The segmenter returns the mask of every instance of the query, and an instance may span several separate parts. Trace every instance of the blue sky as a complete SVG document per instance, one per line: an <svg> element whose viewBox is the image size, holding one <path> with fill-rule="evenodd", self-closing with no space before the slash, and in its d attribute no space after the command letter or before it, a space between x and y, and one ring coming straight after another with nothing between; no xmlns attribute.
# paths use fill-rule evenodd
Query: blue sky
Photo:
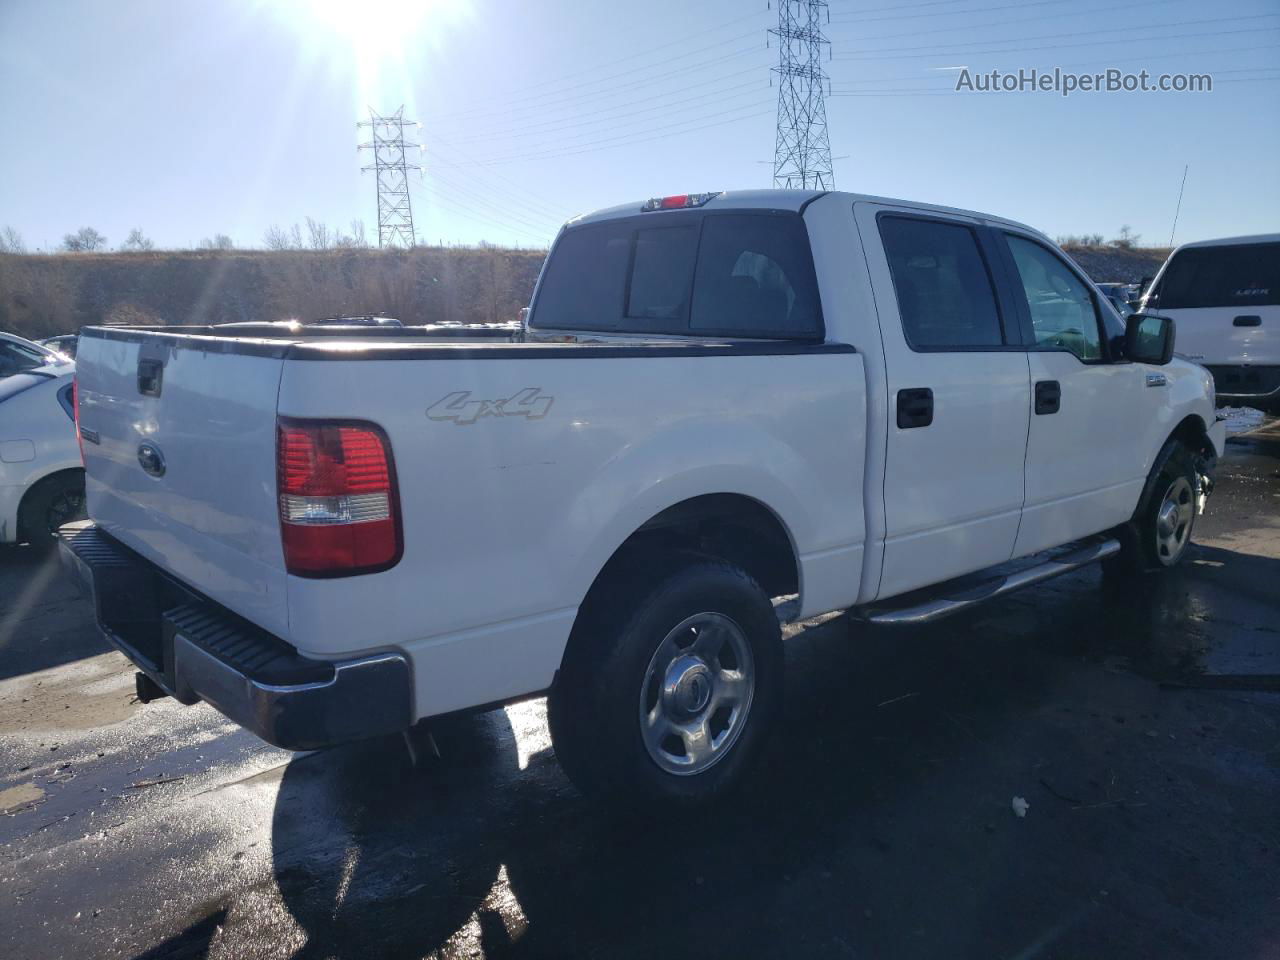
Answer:
<svg viewBox="0 0 1280 960"><path fill-rule="evenodd" d="M7 148L0 152L0 226L13 225L33 249L55 246L64 233L91 224L116 244L136 225L162 246L191 246L220 231L242 246L259 246L266 228L317 217L343 229L356 218L374 233L374 183L359 167L357 120L369 105L420 120L425 175L413 190L420 239L543 246L568 215L650 195L770 185L776 94L768 79L777 54L764 43L777 15L760 0L648 0L642 3L584 3L579 0L314 0L310 2L127 0L0 0L0 108ZM1177 240L1280 230L1280 2L1276 0L1022 0L832 0L829 125L838 188L974 208L1028 222L1050 234L1114 232L1127 223L1148 242L1167 242L1184 165L1190 165ZM1216 88L1209 94L958 94L948 66L979 71L1020 68L1212 73Z"/></svg>

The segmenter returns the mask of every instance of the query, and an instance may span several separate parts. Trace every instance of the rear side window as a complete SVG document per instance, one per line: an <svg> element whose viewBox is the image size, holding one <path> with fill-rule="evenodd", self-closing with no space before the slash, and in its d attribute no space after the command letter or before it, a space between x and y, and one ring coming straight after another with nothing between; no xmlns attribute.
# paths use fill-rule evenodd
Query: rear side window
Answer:
<svg viewBox="0 0 1280 960"><path fill-rule="evenodd" d="M537 313L555 322L542 324L566 329L617 330L622 322L624 289L631 256L632 230L617 224L607 223L568 231L560 238L548 263L538 291Z"/></svg>
<svg viewBox="0 0 1280 960"><path fill-rule="evenodd" d="M889 263L905 336L910 346L918 350L968 349L1003 346L1004 340L992 282L974 231L966 225L905 217L881 217L880 231Z"/></svg>
<svg viewBox="0 0 1280 960"><path fill-rule="evenodd" d="M799 217L725 215L706 218L697 264L691 330L716 334L733 331L747 336L822 337L822 329L815 275L805 228Z"/></svg>
<svg viewBox="0 0 1280 960"><path fill-rule="evenodd" d="M1165 269L1155 303L1156 307L1164 309L1280 305L1280 243L1241 244L1185 249L1176 254Z"/></svg>
<svg viewBox="0 0 1280 960"><path fill-rule="evenodd" d="M553 249L538 290L531 319L534 328L615 332L821 340L824 330L808 235L798 213L697 214L640 216L566 230Z"/></svg>

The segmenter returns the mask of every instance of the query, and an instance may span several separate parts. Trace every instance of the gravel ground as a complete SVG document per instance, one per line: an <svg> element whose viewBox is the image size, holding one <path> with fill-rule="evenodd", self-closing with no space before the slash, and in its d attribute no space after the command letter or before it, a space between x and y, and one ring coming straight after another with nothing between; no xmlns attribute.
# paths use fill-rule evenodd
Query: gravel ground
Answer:
<svg viewBox="0 0 1280 960"><path fill-rule="evenodd" d="M560 956L1105 957L1280 957L1280 435L1275 425L1234 439L1189 563L1126 594L1104 589L1097 570L1081 571L927 630L870 630L836 616L790 630L787 719L750 787L712 817L662 821L620 820L580 799L554 762L540 700L449 723L438 733L446 758L430 770L413 771L394 738L304 755L278 751L228 723L209 707L132 703L132 669L98 640L87 608L53 562L17 548L0 553L0 955L16 957Z"/></svg>

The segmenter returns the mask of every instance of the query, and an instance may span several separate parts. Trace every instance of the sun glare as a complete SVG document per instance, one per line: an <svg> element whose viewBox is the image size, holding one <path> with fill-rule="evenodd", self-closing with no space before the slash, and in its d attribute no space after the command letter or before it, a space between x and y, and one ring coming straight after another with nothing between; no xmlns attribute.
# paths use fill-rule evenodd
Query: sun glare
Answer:
<svg viewBox="0 0 1280 960"><path fill-rule="evenodd" d="M378 102L387 97L398 102L412 101L411 91L402 89L409 75L408 67L414 59L446 42L452 30L473 12L470 0L296 0L274 7L319 55L326 58L337 57L341 62L329 65L349 68L356 81L355 99L360 104Z"/></svg>

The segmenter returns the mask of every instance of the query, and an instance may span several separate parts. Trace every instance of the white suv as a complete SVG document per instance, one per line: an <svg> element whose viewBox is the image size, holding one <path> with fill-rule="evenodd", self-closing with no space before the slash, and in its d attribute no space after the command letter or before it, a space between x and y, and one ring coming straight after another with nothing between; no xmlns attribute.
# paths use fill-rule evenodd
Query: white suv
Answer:
<svg viewBox="0 0 1280 960"><path fill-rule="evenodd" d="M1213 375L1218 396L1269 405L1280 404L1280 233L1195 242L1180 246L1163 266L1145 297L1142 309L1160 313L1176 320L1178 353L1207 367Z"/></svg>

